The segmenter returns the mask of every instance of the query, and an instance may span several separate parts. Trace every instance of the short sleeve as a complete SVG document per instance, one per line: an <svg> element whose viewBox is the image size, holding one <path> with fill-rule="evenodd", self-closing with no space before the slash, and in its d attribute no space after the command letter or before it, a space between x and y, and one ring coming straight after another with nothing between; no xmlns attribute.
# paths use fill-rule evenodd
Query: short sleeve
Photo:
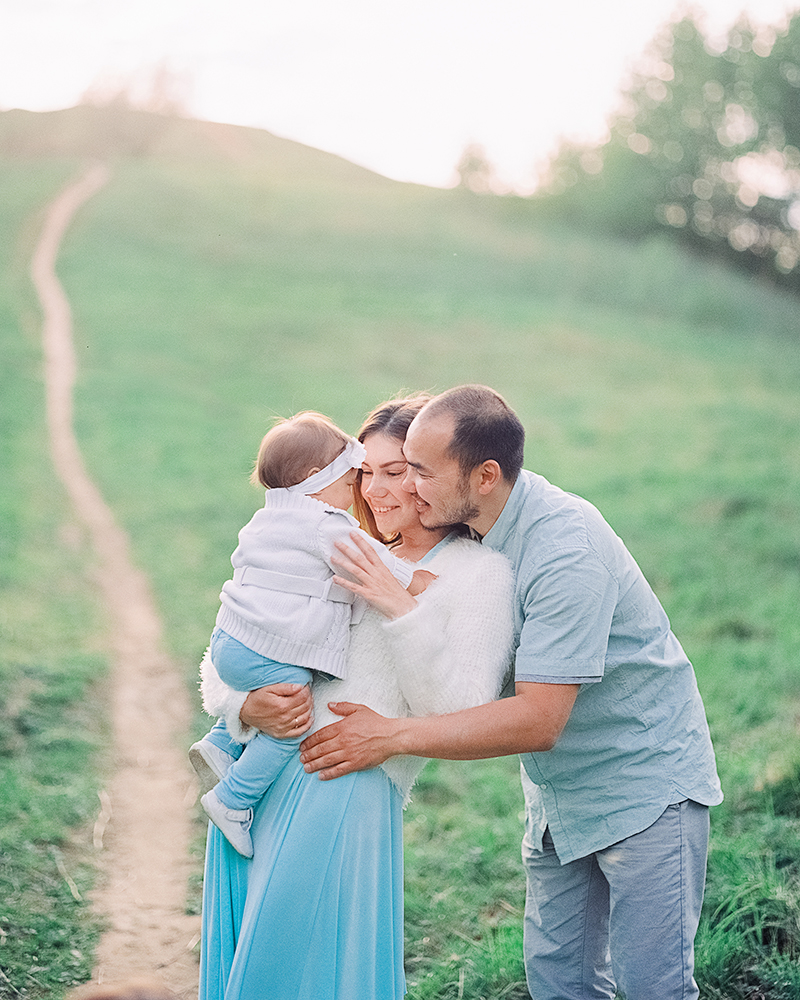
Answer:
<svg viewBox="0 0 800 1000"><path fill-rule="evenodd" d="M618 582L591 547L577 546L573 548L552 550L531 572L522 589L523 619L516 659L516 681L549 679L567 684L579 676L587 683L603 677L611 625L618 597Z"/></svg>

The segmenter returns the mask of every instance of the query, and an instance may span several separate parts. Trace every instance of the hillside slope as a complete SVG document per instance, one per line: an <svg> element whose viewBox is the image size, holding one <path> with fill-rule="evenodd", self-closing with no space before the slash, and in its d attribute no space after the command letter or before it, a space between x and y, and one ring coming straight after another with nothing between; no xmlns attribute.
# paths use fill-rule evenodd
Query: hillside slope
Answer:
<svg viewBox="0 0 800 1000"><path fill-rule="evenodd" d="M573 225L560 227L536 200L475 194L462 190L443 190L392 181L334 155L257 129L144 112L121 104L100 107L85 105L60 111L38 113L20 110L0 111L0 158L11 162L98 158L123 163L155 162L184 171L185 180L220 188L220 195L230 183L252 186L260 204L252 206L255 226L268 192L287 227L280 235L287 242L276 249L285 256L297 248L315 258L314 238L324 232L344 239L356 234L370 266L363 276L392 270L397 278L407 277L415 288L424 279L439 290L524 293L540 299L626 309L706 327L755 332L764 326L796 335L800 326L794 300L677 250L664 241L640 245L599 238ZM361 267L367 262L345 256L339 263Z"/></svg>
<svg viewBox="0 0 800 1000"><path fill-rule="evenodd" d="M528 428L527 464L556 482L595 501L641 562L695 664L717 747L727 798L716 824L741 823L758 789L795 787L800 590L800 321L795 301L657 242L634 246L540 220L532 202L399 184L331 156L261 132L112 109L72 109L47 115L0 113L0 183L13 197L27 171L47 198L90 157L109 161L110 181L79 213L58 262L59 275L71 300L78 353L76 428L91 474L132 539L136 560L152 579L170 650L191 678L206 643L238 530L261 500L246 481L259 440L273 416L315 407L353 431L372 405L402 389L438 389L464 381L487 381L509 398ZM5 330L15 371L29 422L36 421L32 308L18 267L32 230L31 216L7 211L18 252L8 254L0 301L5 316L22 300L20 331ZM20 487L5 503L9 510L26 492L42 507L49 484L19 449L8 454ZM794 866L771 872L781 885L796 877ZM508 840L517 837L515 809L510 808Z"/></svg>

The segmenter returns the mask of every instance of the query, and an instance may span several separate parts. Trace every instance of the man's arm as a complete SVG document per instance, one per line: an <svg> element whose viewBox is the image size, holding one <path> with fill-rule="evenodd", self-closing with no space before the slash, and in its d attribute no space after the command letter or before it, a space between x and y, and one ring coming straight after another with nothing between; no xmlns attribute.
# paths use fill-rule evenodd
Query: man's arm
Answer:
<svg viewBox="0 0 800 1000"><path fill-rule="evenodd" d="M399 754L448 759L470 760L552 749L567 721L581 685L521 682L516 685L516 696L446 715L392 719L384 718L366 707L347 703L331 704L332 710L345 717L341 721L316 732L301 745L301 758L308 772L319 771L322 779L334 778L347 773L377 766L388 758Z"/></svg>

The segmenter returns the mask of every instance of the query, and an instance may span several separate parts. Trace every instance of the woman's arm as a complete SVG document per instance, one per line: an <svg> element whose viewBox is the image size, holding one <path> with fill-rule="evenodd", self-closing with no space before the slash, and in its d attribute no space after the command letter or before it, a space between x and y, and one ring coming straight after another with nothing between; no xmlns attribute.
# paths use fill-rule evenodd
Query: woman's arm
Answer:
<svg viewBox="0 0 800 1000"><path fill-rule="evenodd" d="M510 670L513 652L513 580L510 564L502 555L480 549L475 543L473 552L465 544L459 551L447 553L449 557L437 580L419 597L417 607L405 615L386 624L399 683L413 715L440 715L483 704L496 699Z"/></svg>
<svg viewBox="0 0 800 1000"><path fill-rule="evenodd" d="M232 738L240 742L246 742L260 730L277 739L300 736L311 726L313 715L313 701L310 687L296 684L276 684L249 692L238 691L225 684L220 677L207 650L201 665L201 691L204 708L209 714L222 717Z"/></svg>
<svg viewBox="0 0 800 1000"><path fill-rule="evenodd" d="M335 560L357 584L338 576L335 580L368 601L387 618L385 627L399 684L413 715L443 714L496 699L511 662L513 647L513 578L510 564L503 556L467 542L453 544L460 548L448 550L441 575L415 600L394 581L369 548L354 534L352 547L338 546L342 555Z"/></svg>

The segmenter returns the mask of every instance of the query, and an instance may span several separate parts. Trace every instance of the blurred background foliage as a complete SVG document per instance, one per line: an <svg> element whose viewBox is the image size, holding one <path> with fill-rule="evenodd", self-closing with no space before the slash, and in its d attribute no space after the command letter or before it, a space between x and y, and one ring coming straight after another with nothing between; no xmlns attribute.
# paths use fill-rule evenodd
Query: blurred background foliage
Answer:
<svg viewBox="0 0 800 1000"><path fill-rule="evenodd" d="M548 213L637 241L657 232L669 232L681 246L740 268L798 294L800 288L800 12L783 27L753 27L743 19L722 39L708 39L691 16L664 26L651 45L624 94L621 109L610 118L608 141L596 146L564 145L550 164L539 197Z"/></svg>

